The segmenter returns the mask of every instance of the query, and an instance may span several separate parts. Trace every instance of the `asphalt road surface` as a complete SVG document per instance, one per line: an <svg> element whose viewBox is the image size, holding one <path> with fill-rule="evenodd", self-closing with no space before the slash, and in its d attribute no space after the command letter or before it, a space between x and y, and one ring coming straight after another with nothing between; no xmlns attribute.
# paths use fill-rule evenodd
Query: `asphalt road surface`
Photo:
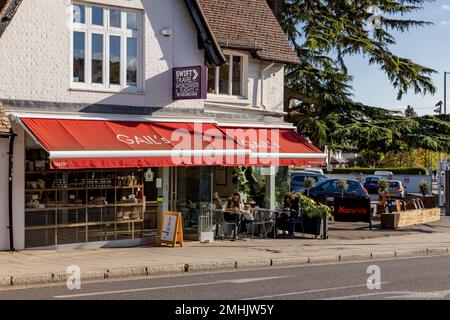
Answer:
<svg viewBox="0 0 450 320"><path fill-rule="evenodd" d="M0 291L0 300L23 299L51 299L62 300L71 299L92 300L96 299L107 300L147 299L154 300L162 299L197 300L269 300L344 299L356 300L361 299L450 299L450 256L420 258L324 265L316 265L300 267L187 275L179 276L87 283L81 283L81 290L70 290L64 285L54 285L49 287L15 288ZM377 279L381 280L380 289L376 289ZM380 270L380 278L377 278L376 270ZM368 280L372 287L368 289Z"/></svg>

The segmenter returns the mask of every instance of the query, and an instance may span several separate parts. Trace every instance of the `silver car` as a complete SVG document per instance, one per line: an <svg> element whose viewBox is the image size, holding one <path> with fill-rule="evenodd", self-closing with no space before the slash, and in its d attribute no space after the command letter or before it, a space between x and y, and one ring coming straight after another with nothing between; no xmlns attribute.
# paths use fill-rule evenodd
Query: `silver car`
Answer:
<svg viewBox="0 0 450 320"><path fill-rule="evenodd" d="M396 198L403 199L405 198L405 189L403 186L402 182L397 180L390 180L388 181L390 185L389 188L388 196L392 198Z"/></svg>

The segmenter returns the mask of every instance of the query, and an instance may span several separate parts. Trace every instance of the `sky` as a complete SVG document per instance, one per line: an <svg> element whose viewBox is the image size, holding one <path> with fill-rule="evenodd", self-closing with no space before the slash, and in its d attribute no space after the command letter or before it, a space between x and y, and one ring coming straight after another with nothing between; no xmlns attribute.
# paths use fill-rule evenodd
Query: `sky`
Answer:
<svg viewBox="0 0 450 320"><path fill-rule="evenodd" d="M419 115L434 114L435 104L444 99L444 71L450 72L450 0L438 0L424 5L424 9L409 16L415 19L430 21L435 25L419 28L413 28L407 33L393 33L397 41L396 45L390 48L396 55L411 59L415 62L433 69L439 72L432 77L437 90L436 95L415 95L413 91L406 95L401 100L397 100L397 91L393 88L384 72L376 65L369 66L367 60L360 56L347 58L349 73L354 76L353 84L355 100L369 105L400 111L404 111L407 105L413 106ZM447 75L448 87L447 110L450 114L450 75Z"/></svg>

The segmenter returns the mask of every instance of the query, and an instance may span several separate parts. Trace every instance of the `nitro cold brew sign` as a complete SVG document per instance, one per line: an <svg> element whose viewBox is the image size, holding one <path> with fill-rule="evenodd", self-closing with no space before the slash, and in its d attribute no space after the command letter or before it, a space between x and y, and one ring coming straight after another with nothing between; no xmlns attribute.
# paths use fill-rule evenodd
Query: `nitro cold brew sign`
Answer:
<svg viewBox="0 0 450 320"><path fill-rule="evenodd" d="M206 85L206 78L207 70L205 66L195 66L191 67L173 68L173 100L194 99L206 99L207 92Z"/></svg>

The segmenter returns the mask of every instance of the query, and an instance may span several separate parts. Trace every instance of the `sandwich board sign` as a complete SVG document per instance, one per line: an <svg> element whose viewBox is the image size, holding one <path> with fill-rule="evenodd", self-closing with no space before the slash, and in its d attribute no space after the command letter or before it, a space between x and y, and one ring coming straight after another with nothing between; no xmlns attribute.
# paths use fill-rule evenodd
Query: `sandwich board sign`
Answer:
<svg viewBox="0 0 450 320"><path fill-rule="evenodd" d="M170 245L174 248L178 243L182 247L184 246L183 239L182 220L182 216L180 212L164 212L163 214L162 221L160 239L160 245Z"/></svg>

